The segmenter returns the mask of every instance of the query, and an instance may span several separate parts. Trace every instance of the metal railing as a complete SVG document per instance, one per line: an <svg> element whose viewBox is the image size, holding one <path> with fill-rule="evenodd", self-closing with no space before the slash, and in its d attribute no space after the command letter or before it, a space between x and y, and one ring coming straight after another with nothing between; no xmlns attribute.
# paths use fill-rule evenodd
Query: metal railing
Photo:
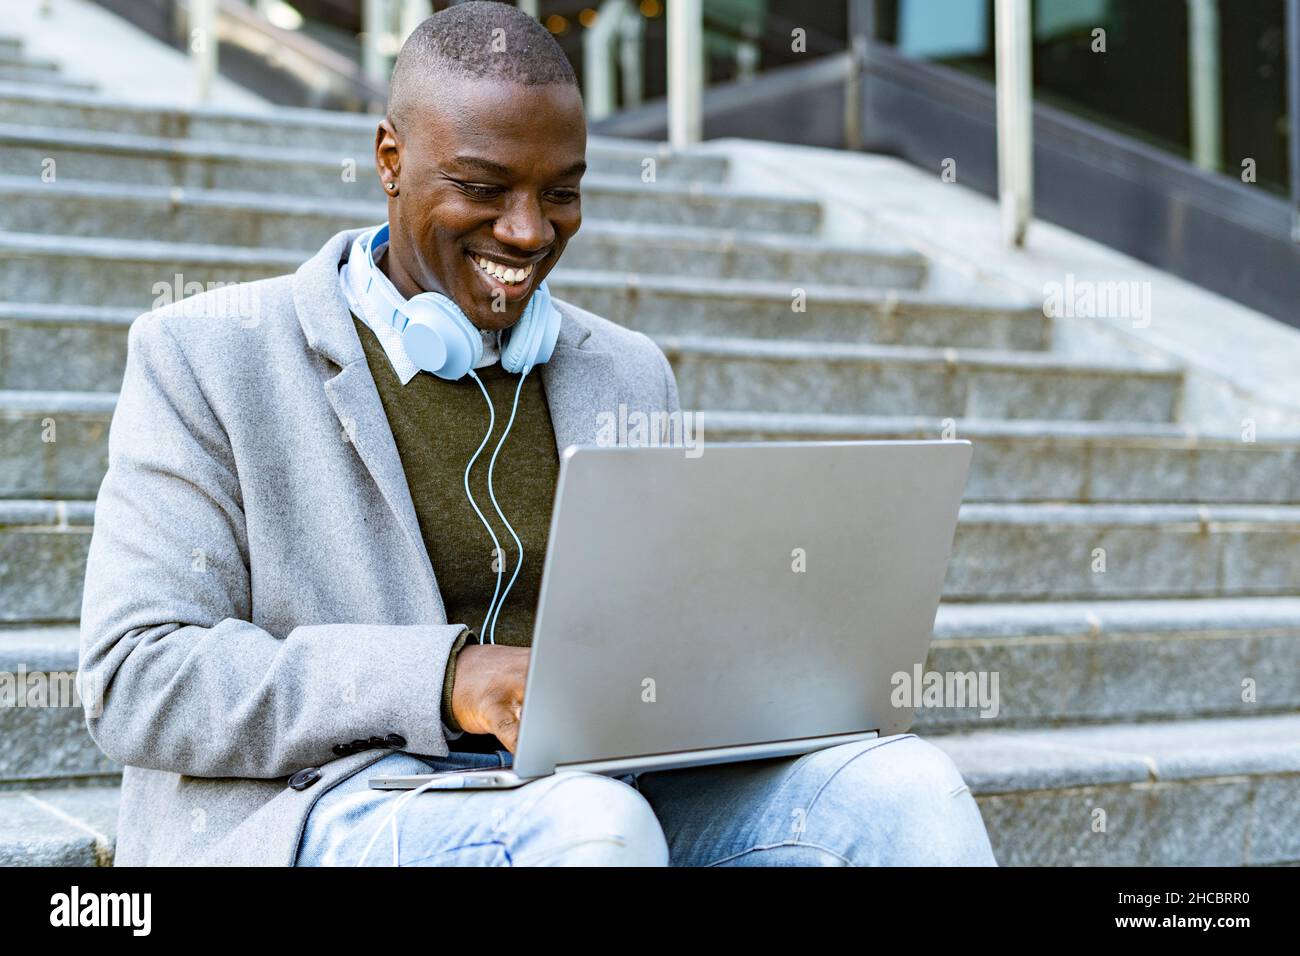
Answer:
<svg viewBox="0 0 1300 956"><path fill-rule="evenodd" d="M217 31L217 0L190 0L187 46L195 68L196 88L196 98L199 103L205 103L210 100L217 69L218 36Z"/></svg>
<svg viewBox="0 0 1300 956"><path fill-rule="evenodd" d="M1191 159L1199 167L1213 171L1220 170L1222 162L1222 102L1220 70L1219 0L1188 0L1188 61L1189 113L1191 136Z"/></svg>
<svg viewBox="0 0 1300 956"><path fill-rule="evenodd" d="M1291 196L1293 210L1292 223L1292 240L1300 245L1300 0L1288 0L1287 9L1287 80L1289 161Z"/></svg>
<svg viewBox="0 0 1300 956"><path fill-rule="evenodd" d="M617 74L620 70L626 106L639 105L642 97L641 73L642 69L643 22L629 0L605 0L598 9L595 23L583 33L583 60L584 102L588 119L599 120L612 114L617 106Z"/></svg>
<svg viewBox="0 0 1300 956"><path fill-rule="evenodd" d="M362 17L363 31L361 35L363 71L371 85L386 89L396 55L402 43L418 24L433 13L432 0L362 0Z"/></svg>
<svg viewBox="0 0 1300 956"><path fill-rule="evenodd" d="M702 137L703 37L702 0L667 0L667 55L668 123L669 141L672 147L680 149L699 143Z"/></svg>
<svg viewBox="0 0 1300 956"><path fill-rule="evenodd" d="M1024 245L1033 210L1033 123L1032 44L1029 0L995 0L995 37L998 180L1004 242L1016 248Z"/></svg>
<svg viewBox="0 0 1300 956"><path fill-rule="evenodd" d="M210 102L218 72L219 47L223 44L274 64L310 90L316 100L331 98L352 108L382 109L386 94L387 74L380 83L373 83L356 64L346 56L293 30L280 28L269 22L263 12L264 6L241 0L184 0L177 6L183 15L185 47L191 57L195 78L196 99L199 104Z"/></svg>
<svg viewBox="0 0 1300 956"><path fill-rule="evenodd" d="M616 74L620 69L625 105L634 106L641 102L643 23L628 0L604 0L594 24L584 37L584 91L590 116L597 120L612 113L616 104ZM670 142L679 149L694 145L702 139L703 37L702 0L668 0L667 74ZM361 74L371 91L385 90L395 56L404 37L433 10L429 0L362 0ZM188 0L189 48L194 66L199 102L209 101L217 72L218 0ZM538 17L539 0L518 0L519 7L533 17ZM249 15L263 19L263 0L251 0Z"/></svg>

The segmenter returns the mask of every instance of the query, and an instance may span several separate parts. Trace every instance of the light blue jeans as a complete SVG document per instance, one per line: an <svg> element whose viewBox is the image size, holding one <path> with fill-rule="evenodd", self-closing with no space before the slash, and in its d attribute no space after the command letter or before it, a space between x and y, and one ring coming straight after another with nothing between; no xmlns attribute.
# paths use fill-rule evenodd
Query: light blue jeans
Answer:
<svg viewBox="0 0 1300 956"><path fill-rule="evenodd" d="M511 754L451 753L446 759L393 753L322 795L309 815L297 857L298 866L356 865L370 846L366 865L393 865L392 812L397 800L408 797L396 820L400 866L512 865L645 866L996 866L979 808L952 761L936 747L909 733L837 746L800 756L613 777L566 771L508 790L402 792L370 790L367 781L375 775L426 773L431 769L510 766Z"/></svg>

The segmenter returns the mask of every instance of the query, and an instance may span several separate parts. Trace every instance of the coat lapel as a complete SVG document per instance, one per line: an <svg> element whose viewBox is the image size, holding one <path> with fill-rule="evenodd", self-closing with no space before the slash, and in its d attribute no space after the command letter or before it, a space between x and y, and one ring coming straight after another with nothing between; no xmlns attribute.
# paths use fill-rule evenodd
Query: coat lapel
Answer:
<svg viewBox="0 0 1300 956"><path fill-rule="evenodd" d="M596 438L598 413L608 411L617 414L616 400L619 393L614 357L611 352L585 347L590 331L566 302L552 298L553 304L560 310L562 317L560 333L550 360L529 374L540 373L551 416L558 454L571 444L593 444Z"/></svg>
<svg viewBox="0 0 1300 956"><path fill-rule="evenodd" d="M323 388L344 430L417 553L441 616L445 617L445 610L392 433L339 284L338 267L360 230L349 230L332 237L318 253L300 267L294 278L294 305L309 346L342 368L323 382ZM551 416L558 454L571 444L589 444L595 441L598 414L607 411L617 414L618 385L612 353L583 347L591 331L566 302L552 299L563 319L552 359L530 374L541 374Z"/></svg>

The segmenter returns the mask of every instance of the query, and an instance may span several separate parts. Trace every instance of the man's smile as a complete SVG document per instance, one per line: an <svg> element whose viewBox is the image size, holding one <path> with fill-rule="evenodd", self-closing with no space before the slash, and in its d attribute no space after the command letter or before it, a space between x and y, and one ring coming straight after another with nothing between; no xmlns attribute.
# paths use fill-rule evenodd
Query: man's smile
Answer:
<svg viewBox="0 0 1300 956"><path fill-rule="evenodd" d="M467 251L466 256L488 296L494 298L499 294L508 302L517 302L523 300L532 290L537 266L545 256L524 264L520 264L493 258Z"/></svg>

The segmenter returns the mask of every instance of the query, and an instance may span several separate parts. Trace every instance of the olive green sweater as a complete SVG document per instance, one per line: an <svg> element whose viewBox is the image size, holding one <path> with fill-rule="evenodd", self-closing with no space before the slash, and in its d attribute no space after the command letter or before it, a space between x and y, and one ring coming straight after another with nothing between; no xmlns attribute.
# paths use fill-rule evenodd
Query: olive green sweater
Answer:
<svg viewBox="0 0 1300 956"><path fill-rule="evenodd" d="M403 387L374 332L354 315L353 319L396 444L423 537L441 592L448 623L467 623L471 633L461 637L451 650L442 691L442 719L453 732L461 730L450 709L456 656L468 639L488 639L480 633L497 581L492 540L464 494L464 471L488 429L489 411L480 388L469 376L452 382L421 372ZM497 502L522 542L525 561L496 621L495 642L526 647L531 641L559 465L554 432L540 374L535 369L524 381L513 426L493 468L493 488ZM499 362L476 370L496 409L493 431L470 472L470 488L484 517L490 521L502 550L500 589L506 588L519 557L518 547L493 507L487 487L488 464L509 418L519 376L505 371ZM494 749L500 745L492 735L465 735L453 741L454 749Z"/></svg>

